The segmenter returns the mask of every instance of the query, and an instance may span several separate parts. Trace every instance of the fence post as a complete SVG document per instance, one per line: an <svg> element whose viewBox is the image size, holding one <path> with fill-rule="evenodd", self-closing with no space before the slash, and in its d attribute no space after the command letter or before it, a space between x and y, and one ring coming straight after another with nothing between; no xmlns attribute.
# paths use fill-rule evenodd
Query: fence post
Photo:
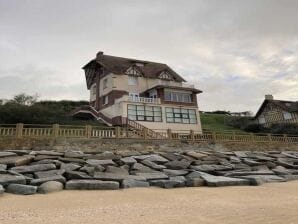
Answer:
<svg viewBox="0 0 298 224"><path fill-rule="evenodd" d="M85 136L86 138L90 138L91 136L92 130L92 126L90 125L86 125L85 128Z"/></svg>
<svg viewBox="0 0 298 224"><path fill-rule="evenodd" d="M193 142L195 140L194 131L192 130L190 130L190 137Z"/></svg>
<svg viewBox="0 0 298 224"><path fill-rule="evenodd" d="M121 134L121 127L117 126L115 128L115 136L117 139L120 138Z"/></svg>
<svg viewBox="0 0 298 224"><path fill-rule="evenodd" d="M284 142L288 142L288 138L287 134L283 134L284 140Z"/></svg>
<svg viewBox="0 0 298 224"><path fill-rule="evenodd" d="M212 138L215 142L216 140L216 132L214 130L212 133Z"/></svg>
<svg viewBox="0 0 298 224"><path fill-rule="evenodd" d="M236 138L236 134L234 130L233 132L233 139L235 142Z"/></svg>
<svg viewBox="0 0 298 224"><path fill-rule="evenodd" d="M52 129L53 127L53 135L56 139L59 135L59 124L53 124Z"/></svg>
<svg viewBox="0 0 298 224"><path fill-rule="evenodd" d="M253 136L256 136L252 133L250 133L252 143L253 142L255 142L255 137Z"/></svg>
<svg viewBox="0 0 298 224"><path fill-rule="evenodd" d="M22 137L23 127L24 126L23 123L17 123L16 126L16 136L17 138L21 138Z"/></svg>
<svg viewBox="0 0 298 224"><path fill-rule="evenodd" d="M148 135L148 129L147 128L143 128L143 135L144 139L147 139Z"/></svg>
<svg viewBox="0 0 298 224"><path fill-rule="evenodd" d="M167 129L167 137L168 139L172 139L172 130L171 129Z"/></svg>
<svg viewBox="0 0 298 224"><path fill-rule="evenodd" d="M271 143L272 140L272 138L271 134L267 134L268 139Z"/></svg>

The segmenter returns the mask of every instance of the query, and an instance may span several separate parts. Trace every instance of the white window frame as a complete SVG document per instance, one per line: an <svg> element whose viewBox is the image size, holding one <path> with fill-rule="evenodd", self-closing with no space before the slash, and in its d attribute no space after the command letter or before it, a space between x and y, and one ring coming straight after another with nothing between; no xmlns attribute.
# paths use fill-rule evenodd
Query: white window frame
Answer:
<svg viewBox="0 0 298 224"><path fill-rule="evenodd" d="M107 78L103 80L103 89L109 88L108 87L108 79Z"/></svg>
<svg viewBox="0 0 298 224"><path fill-rule="evenodd" d="M284 110L283 115L284 120L291 120L292 118L292 114L286 111L285 112Z"/></svg>
<svg viewBox="0 0 298 224"><path fill-rule="evenodd" d="M264 115L260 115L258 119L259 124L265 124L266 122L265 116Z"/></svg>
<svg viewBox="0 0 298 224"><path fill-rule="evenodd" d="M108 103L108 95L107 95L103 97L103 105L107 105Z"/></svg>
<svg viewBox="0 0 298 224"><path fill-rule="evenodd" d="M138 78L134 76L128 76L128 85L131 86L137 86L138 82Z"/></svg>

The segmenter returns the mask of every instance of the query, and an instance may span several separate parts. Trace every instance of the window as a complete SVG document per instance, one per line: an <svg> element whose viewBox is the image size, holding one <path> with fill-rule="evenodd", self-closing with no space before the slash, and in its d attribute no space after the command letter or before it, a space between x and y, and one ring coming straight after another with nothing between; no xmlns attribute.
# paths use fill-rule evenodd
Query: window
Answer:
<svg viewBox="0 0 298 224"><path fill-rule="evenodd" d="M107 87L107 80L108 82L107 78L103 80L103 89L106 89Z"/></svg>
<svg viewBox="0 0 298 224"><path fill-rule="evenodd" d="M157 122L161 122L162 120L162 116L161 107L153 106L135 105L128 105L128 119L133 120L142 121Z"/></svg>
<svg viewBox="0 0 298 224"><path fill-rule="evenodd" d="M185 93L170 91L165 91L165 94L164 95L165 101L182 102L190 103L192 102L192 98L190 93Z"/></svg>
<svg viewBox="0 0 298 224"><path fill-rule="evenodd" d="M196 124L197 122L196 111L193 109L172 108L166 108L166 119L167 123L179 123L192 124Z"/></svg>
<svg viewBox="0 0 298 224"><path fill-rule="evenodd" d="M172 75L167 72L168 71L164 71L160 73L159 78L162 79L169 80L173 80Z"/></svg>
<svg viewBox="0 0 298 224"><path fill-rule="evenodd" d="M90 101L92 101L96 100L96 84L95 83L91 86L90 91Z"/></svg>
<svg viewBox="0 0 298 224"><path fill-rule="evenodd" d="M103 105L109 104L108 103L108 95L107 95L103 97Z"/></svg>
<svg viewBox="0 0 298 224"><path fill-rule="evenodd" d="M285 120L289 120L293 118L292 117L291 113L287 112L283 112L283 116Z"/></svg>
<svg viewBox="0 0 298 224"><path fill-rule="evenodd" d="M258 119L259 123L260 124L265 124L266 122L265 118L262 114L261 117L260 115Z"/></svg>
<svg viewBox="0 0 298 224"><path fill-rule="evenodd" d="M128 76L128 85L137 85L137 77L132 76Z"/></svg>

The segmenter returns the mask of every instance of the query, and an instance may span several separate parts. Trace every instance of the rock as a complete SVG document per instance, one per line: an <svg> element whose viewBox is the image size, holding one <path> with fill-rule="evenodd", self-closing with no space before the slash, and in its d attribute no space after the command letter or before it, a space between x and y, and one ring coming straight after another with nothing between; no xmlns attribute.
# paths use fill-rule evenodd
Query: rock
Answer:
<svg viewBox="0 0 298 224"><path fill-rule="evenodd" d="M28 155L29 155L30 152L31 154L31 150L7 150L7 152L11 152L14 153L19 156Z"/></svg>
<svg viewBox="0 0 298 224"><path fill-rule="evenodd" d="M240 163L241 161L241 159L235 156L230 156L230 162L233 163Z"/></svg>
<svg viewBox="0 0 298 224"><path fill-rule="evenodd" d="M83 172L77 171L66 171L64 175L68 180L73 179L92 179L92 177Z"/></svg>
<svg viewBox="0 0 298 224"><path fill-rule="evenodd" d="M186 184L187 187L196 187L205 186L206 182L205 184L205 180L199 177L195 178L193 178L187 179Z"/></svg>
<svg viewBox="0 0 298 224"><path fill-rule="evenodd" d="M120 182L124 180L125 179L131 179L135 180L146 181L146 178L142 177L143 176L133 175L122 174L110 173L100 172L96 172L94 175L94 177L95 179L104 180L118 181Z"/></svg>
<svg viewBox="0 0 298 224"><path fill-rule="evenodd" d="M194 171L192 172L187 175L186 176L187 179L198 178L200 178L202 173L203 172L196 171Z"/></svg>
<svg viewBox="0 0 298 224"><path fill-rule="evenodd" d="M107 166L105 172L107 173L111 173L120 174L129 175L129 174L128 170L123 168L111 166Z"/></svg>
<svg viewBox="0 0 298 224"><path fill-rule="evenodd" d="M175 176L181 176L186 175L190 172L189 171L183 170L175 170L167 169L163 169L163 171L166 175L170 177Z"/></svg>
<svg viewBox="0 0 298 224"><path fill-rule="evenodd" d="M45 178L55 175L62 175L66 172L65 171L64 169L59 169L61 170L52 170L39 172L35 172L34 174L36 178Z"/></svg>
<svg viewBox="0 0 298 224"><path fill-rule="evenodd" d="M161 172L156 172L152 173L136 173L136 175L142 177L147 180L151 180L164 179L168 179L168 176Z"/></svg>
<svg viewBox="0 0 298 224"><path fill-rule="evenodd" d="M173 153L161 153L161 155L165 158L170 161L181 160L183 157L181 155Z"/></svg>
<svg viewBox="0 0 298 224"><path fill-rule="evenodd" d="M255 161L251 159L245 158L243 160L244 163L250 166L255 166L260 165L263 163Z"/></svg>
<svg viewBox="0 0 298 224"><path fill-rule="evenodd" d="M57 182L65 183L66 181L66 179L61 175L54 175L49 177L36 179L31 180L30 184L33 185L41 185L43 183L50 181L59 181Z"/></svg>
<svg viewBox="0 0 298 224"><path fill-rule="evenodd" d="M92 159L85 160L87 161L85 162L91 166L96 166L100 165L102 166L117 165L111 160L101 160L93 159Z"/></svg>
<svg viewBox="0 0 298 224"><path fill-rule="evenodd" d="M67 182L65 186L65 189L70 190L115 190L119 189L119 184L118 182L110 181L91 180L90 180L71 180Z"/></svg>
<svg viewBox="0 0 298 224"><path fill-rule="evenodd" d="M292 173L291 170L289 170L285 168L282 166L278 166L273 169L271 170L277 175L290 175Z"/></svg>
<svg viewBox="0 0 298 224"><path fill-rule="evenodd" d="M293 169L298 169L298 165L295 165L293 160L289 159L278 158L277 160L277 164L278 164L286 168ZM1 160L0 162L1 164Z"/></svg>
<svg viewBox="0 0 298 224"><path fill-rule="evenodd" d="M177 161L177 160L175 161L170 161L164 164L168 169L186 169L190 166L191 162L186 160Z"/></svg>
<svg viewBox="0 0 298 224"><path fill-rule="evenodd" d="M143 187L148 187L150 186L148 182L144 181L135 180L129 179L130 180L124 179L122 182L121 187L124 188L128 188Z"/></svg>
<svg viewBox="0 0 298 224"><path fill-rule="evenodd" d="M0 164L0 173L2 171L6 171L7 167L7 165L5 164Z"/></svg>
<svg viewBox="0 0 298 224"><path fill-rule="evenodd" d="M62 163L60 169L62 169L66 171L70 171L79 170L77 169L81 168L81 166L77 164L71 163Z"/></svg>
<svg viewBox="0 0 298 224"><path fill-rule="evenodd" d="M12 152L0 152L0 158L4 157L17 156L17 154Z"/></svg>
<svg viewBox="0 0 298 224"><path fill-rule="evenodd" d="M34 156L26 155L24 156L13 156L0 158L0 164L5 164L9 166L19 166L28 164L33 160Z"/></svg>
<svg viewBox="0 0 298 224"><path fill-rule="evenodd" d="M148 166L150 168L157 170L161 170L166 168L165 166L156 164L156 163L149 160L150 159L146 159L140 162L143 163L141 164Z"/></svg>
<svg viewBox="0 0 298 224"><path fill-rule="evenodd" d="M35 186L19 184L9 184L7 188L6 187L6 192L15 194L26 195L31 195L36 193L37 191L37 187Z"/></svg>
<svg viewBox="0 0 298 224"><path fill-rule="evenodd" d="M198 152L193 151L190 151L186 152L186 155L190 156L196 159L201 159L207 156L206 154Z"/></svg>
<svg viewBox="0 0 298 224"><path fill-rule="evenodd" d="M285 180L285 179L276 175L248 175L246 176L237 176L237 178L246 179L250 181L251 185L261 185L262 183L279 182L284 182Z"/></svg>
<svg viewBox="0 0 298 224"><path fill-rule="evenodd" d="M95 167L89 166L85 166L81 168L80 171L88 173L88 175L93 176L95 171ZM105 169L103 168L104 169L100 171L102 171Z"/></svg>
<svg viewBox="0 0 298 224"><path fill-rule="evenodd" d="M26 184L26 178L24 176L20 175L3 174L0 174L0 185L3 185L4 187L10 184Z"/></svg>
<svg viewBox="0 0 298 224"><path fill-rule="evenodd" d="M205 173L201 172L201 178L205 180L208 187L209 186L215 187L224 186L234 186L249 185L250 183L250 181L246 179L234 178L219 176L215 176Z"/></svg>
<svg viewBox="0 0 298 224"><path fill-rule="evenodd" d="M273 175L274 173L273 171L269 170L259 170L255 171L231 171L226 173L225 176L240 176L255 175Z"/></svg>
<svg viewBox="0 0 298 224"><path fill-rule="evenodd" d="M114 153L109 151L105 151L105 152L98 154L89 156L89 159L105 160L116 160L120 159L120 156L119 155L115 155Z"/></svg>
<svg viewBox="0 0 298 224"><path fill-rule="evenodd" d="M34 161L47 160L55 160L59 158L59 156L55 156L43 155L37 155L36 157L35 155Z"/></svg>
<svg viewBox="0 0 298 224"><path fill-rule="evenodd" d="M84 159L76 158L69 158L59 157L59 160L63 162L70 163L76 163L81 164L85 163L85 160Z"/></svg>
<svg viewBox="0 0 298 224"><path fill-rule="evenodd" d="M32 153L30 154L35 155L41 155L56 156L63 156L63 153L52 151L48 151L42 150L40 151L32 151Z"/></svg>
<svg viewBox="0 0 298 224"><path fill-rule="evenodd" d="M87 156L89 156L85 154L81 151L79 151L67 150L66 152L65 150L64 157L67 158L80 158L82 159L86 157Z"/></svg>
<svg viewBox="0 0 298 224"><path fill-rule="evenodd" d="M235 156L240 158L244 158L248 157L247 152L243 151L234 151Z"/></svg>
<svg viewBox="0 0 298 224"><path fill-rule="evenodd" d="M192 166L189 168L199 171L206 172L223 171L233 170L233 167L232 166L218 165L202 165L198 166Z"/></svg>
<svg viewBox="0 0 298 224"><path fill-rule="evenodd" d="M20 166L19 166L11 168L11 170L22 174L27 173L32 173L42 171L44 171L56 169L56 166L53 164L39 164L37 165Z"/></svg>
<svg viewBox="0 0 298 224"><path fill-rule="evenodd" d="M137 161L132 157L126 157L122 158L119 160L126 164L131 165L135 163L137 163Z"/></svg>
<svg viewBox="0 0 298 224"><path fill-rule="evenodd" d="M159 155L158 155L152 154L154 155L151 155L147 158L145 160L153 162L158 164L162 164L167 162L169 161L165 158Z"/></svg>
<svg viewBox="0 0 298 224"><path fill-rule="evenodd" d="M42 184L38 187L38 193L45 194L53 192L55 192L63 190L63 184L59 182L55 181L50 181L46 182Z"/></svg>
<svg viewBox="0 0 298 224"><path fill-rule="evenodd" d="M150 183L151 186L155 186L168 189L171 188L179 187L183 187L185 186L185 182L174 180L151 180Z"/></svg>
<svg viewBox="0 0 298 224"><path fill-rule="evenodd" d="M122 157L129 157L133 156L140 155L140 152L136 151L126 150L125 151L121 151L117 152L118 155Z"/></svg>
<svg viewBox="0 0 298 224"><path fill-rule="evenodd" d="M144 160L150 157L156 155L154 154L145 154L147 155L142 155L132 156L135 160L140 161Z"/></svg>
<svg viewBox="0 0 298 224"><path fill-rule="evenodd" d="M0 185L0 196L3 195L4 191L4 189L2 185Z"/></svg>
<svg viewBox="0 0 298 224"><path fill-rule="evenodd" d="M30 163L30 165L46 164L53 164L57 167L60 167L62 164L62 162L58 160L52 159L43 159L45 160L41 160Z"/></svg>
<svg viewBox="0 0 298 224"><path fill-rule="evenodd" d="M143 165L144 164L136 163L132 165L131 169L131 173L135 174L136 173L138 172L143 173L147 173L145 172L149 173L158 172L148 167Z"/></svg>

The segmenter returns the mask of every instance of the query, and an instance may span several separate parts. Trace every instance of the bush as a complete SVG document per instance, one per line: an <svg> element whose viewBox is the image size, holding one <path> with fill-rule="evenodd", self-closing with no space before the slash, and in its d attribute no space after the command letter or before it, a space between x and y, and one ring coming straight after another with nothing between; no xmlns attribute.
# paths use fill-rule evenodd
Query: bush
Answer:
<svg viewBox="0 0 298 224"><path fill-rule="evenodd" d="M296 124L276 124L272 125L270 129L271 129L271 133L276 134L283 134L298 135L298 125Z"/></svg>
<svg viewBox="0 0 298 224"><path fill-rule="evenodd" d="M244 130L248 125L252 124L252 119L249 117L229 117L226 122L227 122L227 125L232 126L232 127Z"/></svg>

